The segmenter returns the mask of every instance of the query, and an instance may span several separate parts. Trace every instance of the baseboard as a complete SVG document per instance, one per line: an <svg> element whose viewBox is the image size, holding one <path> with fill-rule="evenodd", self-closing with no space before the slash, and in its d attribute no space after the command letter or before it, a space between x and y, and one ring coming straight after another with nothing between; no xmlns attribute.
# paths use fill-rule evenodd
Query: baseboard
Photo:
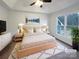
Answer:
<svg viewBox="0 0 79 59"><path fill-rule="evenodd" d="M69 44L55 37L56 39L57 40L71 47L73 46Z"/></svg>

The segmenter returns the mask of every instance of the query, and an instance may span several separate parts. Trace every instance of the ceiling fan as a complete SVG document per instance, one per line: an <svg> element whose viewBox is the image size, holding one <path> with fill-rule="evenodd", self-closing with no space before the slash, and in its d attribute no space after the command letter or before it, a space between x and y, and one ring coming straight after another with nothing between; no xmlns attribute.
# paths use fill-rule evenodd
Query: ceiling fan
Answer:
<svg viewBox="0 0 79 59"><path fill-rule="evenodd" d="M53 1L51 0L38 0L30 4L30 6L37 5L41 7L42 8L43 7L43 3L51 3Z"/></svg>

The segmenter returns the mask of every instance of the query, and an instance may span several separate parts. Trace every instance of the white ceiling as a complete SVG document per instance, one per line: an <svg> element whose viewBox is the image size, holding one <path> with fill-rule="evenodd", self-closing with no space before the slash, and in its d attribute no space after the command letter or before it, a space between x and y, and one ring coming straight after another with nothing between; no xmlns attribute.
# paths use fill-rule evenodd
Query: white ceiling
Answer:
<svg viewBox="0 0 79 59"><path fill-rule="evenodd" d="M44 3L43 7L41 8L35 5L31 6L30 5L33 1L37 1L35 0L3 0L9 7L15 10L23 11L34 12L46 13L50 13L55 12L62 9L69 7L78 3L79 3L79 0L52 0L52 2L50 3Z"/></svg>

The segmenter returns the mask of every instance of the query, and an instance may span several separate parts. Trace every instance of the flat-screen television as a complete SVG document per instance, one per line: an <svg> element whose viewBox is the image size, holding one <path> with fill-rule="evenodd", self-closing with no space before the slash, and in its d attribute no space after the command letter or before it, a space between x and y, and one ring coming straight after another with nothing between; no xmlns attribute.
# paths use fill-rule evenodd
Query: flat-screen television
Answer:
<svg viewBox="0 0 79 59"><path fill-rule="evenodd" d="M6 30L6 21L0 20L0 33L7 31Z"/></svg>

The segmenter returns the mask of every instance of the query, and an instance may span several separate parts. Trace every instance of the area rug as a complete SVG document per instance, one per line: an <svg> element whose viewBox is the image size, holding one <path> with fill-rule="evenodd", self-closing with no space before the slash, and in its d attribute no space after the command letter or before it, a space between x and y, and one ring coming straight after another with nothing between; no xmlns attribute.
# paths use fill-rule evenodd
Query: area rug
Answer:
<svg viewBox="0 0 79 59"><path fill-rule="evenodd" d="M48 58L46 59L79 59L79 53L75 52L69 53L63 52L61 52ZM72 49L71 49L69 50L76 51Z"/></svg>
<svg viewBox="0 0 79 59"><path fill-rule="evenodd" d="M46 59L61 52L65 51L67 49L68 48L64 46L59 43L57 43L57 47L46 50L36 53L26 57L26 56L20 59ZM20 49L20 47L21 43L17 43L14 48L8 59L16 59L16 56L15 52Z"/></svg>

